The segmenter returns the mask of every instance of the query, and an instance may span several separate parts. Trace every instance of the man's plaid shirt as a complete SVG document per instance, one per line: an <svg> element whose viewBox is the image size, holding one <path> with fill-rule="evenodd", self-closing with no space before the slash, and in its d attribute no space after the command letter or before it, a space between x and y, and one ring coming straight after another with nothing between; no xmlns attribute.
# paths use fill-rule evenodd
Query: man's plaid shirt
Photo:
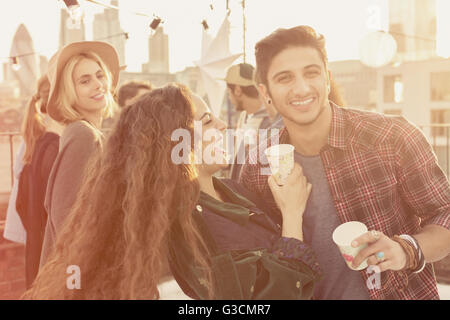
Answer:
<svg viewBox="0 0 450 320"><path fill-rule="evenodd" d="M420 130L400 116L387 116L375 113L339 107L332 105L332 122L327 145L321 150L320 154L337 211L341 222L361 221L371 230L379 230L389 237L402 234L415 235L424 226L430 224L438 225L448 229L450 225L450 190L448 180L439 166L432 148ZM381 288L368 289L371 299L439 299L433 267L428 263L421 273L385 271L381 275ZM265 150L251 153L239 179L243 185L266 199L272 210L277 210L267 182L268 176L261 174L261 168L268 166L266 161L261 162L256 158ZM288 131L285 129L280 132L279 143L289 143ZM365 283L372 274L360 271ZM271 141L267 140L263 145L268 147Z"/></svg>

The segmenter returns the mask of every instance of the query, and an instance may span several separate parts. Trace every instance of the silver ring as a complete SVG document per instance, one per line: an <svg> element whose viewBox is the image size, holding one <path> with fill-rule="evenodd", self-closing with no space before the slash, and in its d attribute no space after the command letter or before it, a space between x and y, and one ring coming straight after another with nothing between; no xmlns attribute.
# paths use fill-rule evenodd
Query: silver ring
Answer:
<svg viewBox="0 0 450 320"><path fill-rule="evenodd" d="M371 234L374 238L379 239L381 235L381 233L379 231L373 230L372 229Z"/></svg>

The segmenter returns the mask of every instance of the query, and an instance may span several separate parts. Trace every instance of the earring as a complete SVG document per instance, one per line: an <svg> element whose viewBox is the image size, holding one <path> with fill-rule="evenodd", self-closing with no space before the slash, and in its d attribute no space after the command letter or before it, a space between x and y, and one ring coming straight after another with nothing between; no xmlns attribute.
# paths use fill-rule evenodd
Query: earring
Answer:
<svg viewBox="0 0 450 320"><path fill-rule="evenodd" d="M267 104L271 105L270 104L272 103L271 99L267 99Z"/></svg>

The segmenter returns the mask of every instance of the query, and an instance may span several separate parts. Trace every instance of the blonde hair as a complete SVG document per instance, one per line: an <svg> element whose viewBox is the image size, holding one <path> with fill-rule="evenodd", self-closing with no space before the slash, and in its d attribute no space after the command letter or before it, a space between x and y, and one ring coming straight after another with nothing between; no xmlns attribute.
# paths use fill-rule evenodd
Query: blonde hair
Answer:
<svg viewBox="0 0 450 320"><path fill-rule="evenodd" d="M45 85L50 86L47 76L42 76L37 83L37 90L30 100L22 125L22 134L26 147L22 163L27 164L31 162L37 140L45 133L46 129L44 122L43 111L45 113L48 96L43 96L42 91Z"/></svg>
<svg viewBox="0 0 450 320"><path fill-rule="evenodd" d="M99 64L100 67L104 73L107 80L107 88L105 93L106 105L103 114L103 118L112 117L118 108L114 100L112 92L112 74L101 58L96 54L92 52L84 52L86 53L81 53L74 56L69 59L63 69L61 79L58 85L56 95L55 103L61 118L62 118L61 122L64 124L68 124L75 121L82 120L84 117L75 107L77 96L74 83L72 77L75 68L82 59L89 59L94 61Z"/></svg>

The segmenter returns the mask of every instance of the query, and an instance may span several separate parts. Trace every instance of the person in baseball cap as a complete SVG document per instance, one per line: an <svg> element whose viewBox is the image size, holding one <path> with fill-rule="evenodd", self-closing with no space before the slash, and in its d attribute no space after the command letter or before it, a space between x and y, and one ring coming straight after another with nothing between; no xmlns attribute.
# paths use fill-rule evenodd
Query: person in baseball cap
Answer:
<svg viewBox="0 0 450 320"><path fill-rule="evenodd" d="M260 96L254 80L255 69L251 64L245 63L240 63L230 67L227 71L225 79L227 86L227 90L230 101L240 113L236 125L236 129L251 130L255 132L260 129L266 129L271 128L277 115L277 111L271 109ZM240 171L242 167L242 163L237 163L238 154L245 152L249 149L248 145L256 143L256 141L243 141L241 137L237 137L235 143L235 160L231 166L230 178L237 181L239 179Z"/></svg>
<svg viewBox="0 0 450 320"><path fill-rule="evenodd" d="M254 68L252 65L245 63L241 63L231 66L228 70L224 80L226 81L230 100L235 107L237 111L247 111L248 114L252 114L259 110L261 106L261 101L259 97L258 91L253 80Z"/></svg>
<svg viewBox="0 0 450 320"><path fill-rule="evenodd" d="M253 80L253 76L256 69L251 65L246 63L241 63L231 66L228 70L225 79L227 83L246 87L249 86L254 86L255 84Z"/></svg>

